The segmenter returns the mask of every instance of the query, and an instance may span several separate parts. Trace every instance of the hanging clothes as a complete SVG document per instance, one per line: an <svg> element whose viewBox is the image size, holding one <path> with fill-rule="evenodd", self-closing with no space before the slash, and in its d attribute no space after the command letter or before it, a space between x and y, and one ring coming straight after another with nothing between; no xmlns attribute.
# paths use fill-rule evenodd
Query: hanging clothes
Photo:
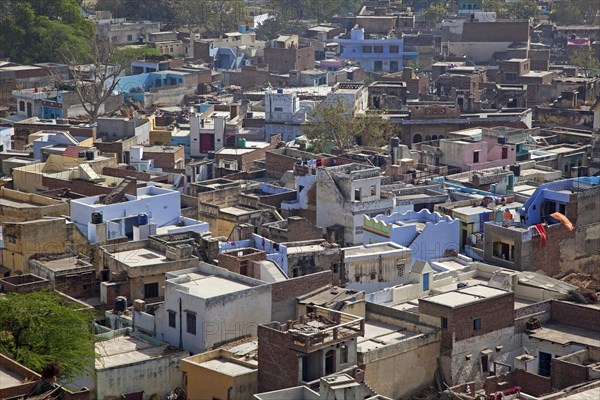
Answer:
<svg viewBox="0 0 600 400"><path fill-rule="evenodd" d="M547 237L545 229L543 225L541 224L536 224L535 227L538 232L540 236L540 243L542 247L545 247L547 243Z"/></svg>
<svg viewBox="0 0 600 400"><path fill-rule="evenodd" d="M574 227L570 220L563 214L559 212L555 212L549 215L551 217L557 220L563 225L570 231L571 231L575 228Z"/></svg>

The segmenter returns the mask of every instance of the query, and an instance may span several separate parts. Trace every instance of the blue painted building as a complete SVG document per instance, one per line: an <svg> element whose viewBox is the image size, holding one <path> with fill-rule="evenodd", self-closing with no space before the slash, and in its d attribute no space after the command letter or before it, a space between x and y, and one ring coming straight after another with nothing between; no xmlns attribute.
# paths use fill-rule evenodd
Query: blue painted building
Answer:
<svg viewBox="0 0 600 400"><path fill-rule="evenodd" d="M158 71L156 72L146 73L121 77L118 78L118 82L114 90L116 92L123 93L125 102L132 100L144 104L145 97L147 93L154 89L172 87L184 84L184 77L186 73L175 71Z"/></svg>
<svg viewBox="0 0 600 400"><path fill-rule="evenodd" d="M443 216L436 212L432 213L425 208L419 212L411 211L402 214L396 213L389 215L380 215L373 217L363 216L363 236L365 244L385 242L389 241L410 248L412 252L412 259L413 263L417 260L429 260L444 257L447 251L454 251L458 252L460 240L460 222L449 216Z"/></svg>
<svg viewBox="0 0 600 400"><path fill-rule="evenodd" d="M380 38L365 38L364 28L354 28L351 32L350 38L335 38L333 41L339 44L339 53L341 58L355 62L361 65L366 71L376 71L395 72L402 69L407 58L416 58L419 53L405 53L404 48L403 39L390 37Z"/></svg>

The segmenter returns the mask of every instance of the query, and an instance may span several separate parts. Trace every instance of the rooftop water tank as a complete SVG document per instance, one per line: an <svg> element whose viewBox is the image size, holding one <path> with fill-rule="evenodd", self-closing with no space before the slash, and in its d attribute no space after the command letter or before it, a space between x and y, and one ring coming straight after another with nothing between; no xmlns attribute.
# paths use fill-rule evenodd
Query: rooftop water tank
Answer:
<svg viewBox="0 0 600 400"><path fill-rule="evenodd" d="M91 215L91 220L92 224L99 224L103 222L103 213L100 211L93 211Z"/></svg>
<svg viewBox="0 0 600 400"><path fill-rule="evenodd" d="M148 223L148 214L146 213L139 213L137 217L137 224L140 225L147 225Z"/></svg>

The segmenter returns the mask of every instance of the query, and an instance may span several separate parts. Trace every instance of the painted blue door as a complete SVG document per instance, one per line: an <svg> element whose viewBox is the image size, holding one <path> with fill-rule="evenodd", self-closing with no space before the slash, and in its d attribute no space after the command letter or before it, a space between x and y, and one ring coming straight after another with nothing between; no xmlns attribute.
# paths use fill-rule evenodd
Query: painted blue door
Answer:
<svg viewBox="0 0 600 400"><path fill-rule="evenodd" d="M429 273L425 273L424 275L423 273L423 291L425 291L429 290Z"/></svg>

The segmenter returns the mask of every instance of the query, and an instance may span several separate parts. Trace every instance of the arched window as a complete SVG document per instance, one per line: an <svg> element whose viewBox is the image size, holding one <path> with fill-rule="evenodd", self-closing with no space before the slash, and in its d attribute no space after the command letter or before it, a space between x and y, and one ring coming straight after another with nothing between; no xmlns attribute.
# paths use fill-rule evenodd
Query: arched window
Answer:
<svg viewBox="0 0 600 400"><path fill-rule="evenodd" d="M438 139L437 135L433 135L432 138L432 140L437 140Z"/></svg>
<svg viewBox="0 0 600 400"><path fill-rule="evenodd" d="M419 143L423 141L422 135L421 134L417 134L413 136L413 141L411 142L415 143Z"/></svg>
<svg viewBox="0 0 600 400"><path fill-rule="evenodd" d="M430 135L426 135L425 140L426 142L431 141L431 136Z"/></svg>

